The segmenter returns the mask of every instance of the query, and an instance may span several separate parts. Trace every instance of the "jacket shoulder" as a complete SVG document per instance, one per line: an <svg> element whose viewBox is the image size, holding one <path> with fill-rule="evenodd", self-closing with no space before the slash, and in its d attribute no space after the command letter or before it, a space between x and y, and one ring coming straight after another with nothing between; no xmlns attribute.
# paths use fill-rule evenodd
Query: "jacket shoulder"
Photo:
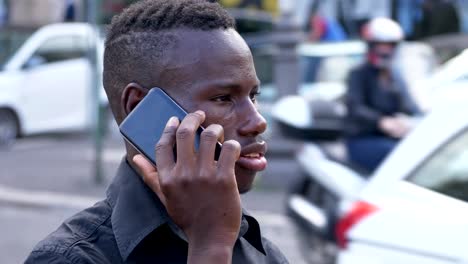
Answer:
<svg viewBox="0 0 468 264"><path fill-rule="evenodd" d="M108 243L114 240L112 229L110 223L111 208L106 201L101 201L91 207L79 212L62 223L59 228L50 234L36 245L25 263L102 263L91 261L82 261L92 256L99 259L102 254L101 247L98 241L105 241Z"/></svg>
<svg viewBox="0 0 468 264"><path fill-rule="evenodd" d="M369 67L364 63L360 63L362 64L357 65L350 70L349 75L350 76L358 74L363 74L369 71Z"/></svg>
<svg viewBox="0 0 468 264"><path fill-rule="evenodd" d="M288 264L289 262L277 246L268 239L266 237L262 236L262 243L266 252L268 260L268 263L283 264Z"/></svg>

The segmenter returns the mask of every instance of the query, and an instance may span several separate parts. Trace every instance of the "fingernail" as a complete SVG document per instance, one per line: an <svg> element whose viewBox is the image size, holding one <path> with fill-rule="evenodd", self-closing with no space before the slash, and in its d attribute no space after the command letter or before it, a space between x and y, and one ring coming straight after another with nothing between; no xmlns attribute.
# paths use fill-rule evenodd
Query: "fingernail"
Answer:
<svg viewBox="0 0 468 264"><path fill-rule="evenodd" d="M200 110L198 110L194 112L196 113L203 116L205 114L204 111Z"/></svg>
<svg viewBox="0 0 468 264"><path fill-rule="evenodd" d="M177 126L177 124L178 118L174 116L172 117L168 120L168 121L166 126L168 127L173 126Z"/></svg>

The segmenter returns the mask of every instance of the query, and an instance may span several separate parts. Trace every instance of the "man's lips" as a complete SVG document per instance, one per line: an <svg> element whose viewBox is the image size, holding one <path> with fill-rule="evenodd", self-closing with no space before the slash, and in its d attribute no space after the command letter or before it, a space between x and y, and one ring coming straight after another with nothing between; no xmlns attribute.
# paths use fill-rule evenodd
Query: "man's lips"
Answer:
<svg viewBox="0 0 468 264"><path fill-rule="evenodd" d="M265 157L266 149L266 142L262 141L263 142L256 142L243 147L241 151L240 157L236 163L240 166L246 169L254 171L261 171L265 169L267 165L267 161Z"/></svg>

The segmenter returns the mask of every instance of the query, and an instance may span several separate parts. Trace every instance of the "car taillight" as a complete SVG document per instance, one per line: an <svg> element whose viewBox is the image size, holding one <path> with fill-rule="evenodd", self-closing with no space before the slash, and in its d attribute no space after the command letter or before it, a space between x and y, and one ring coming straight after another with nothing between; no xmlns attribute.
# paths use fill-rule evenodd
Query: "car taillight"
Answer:
<svg viewBox="0 0 468 264"><path fill-rule="evenodd" d="M371 204L364 201L358 201L351 206L351 210L344 214L344 215L338 222L336 226L335 232L338 246L342 248L346 248L347 244L347 240L346 236L348 231L355 225L364 218L368 216L379 209L376 206Z"/></svg>

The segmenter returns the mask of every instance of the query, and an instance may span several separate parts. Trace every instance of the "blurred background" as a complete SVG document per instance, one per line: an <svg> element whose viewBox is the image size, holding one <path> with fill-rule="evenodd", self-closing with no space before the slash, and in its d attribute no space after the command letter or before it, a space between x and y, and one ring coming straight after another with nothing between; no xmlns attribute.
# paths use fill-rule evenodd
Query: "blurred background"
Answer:
<svg viewBox="0 0 468 264"><path fill-rule="evenodd" d="M268 167L257 180L254 190L243 196L243 205L259 219L264 233L279 246L292 263L468 263L468 252L463 248L468 242L468 117L468 17L468 0L219 0L235 18L237 28L252 50L257 73L262 83L259 107L269 123L267 138L269 142ZM36 243L56 228L66 218L102 198L124 154L123 140L109 110L101 79L103 48L107 25L113 16L137 0L0 0L0 234L0 263L22 263ZM372 169L366 168L351 155L349 144L349 122L355 110L348 100L350 72L361 65L375 61L369 51L376 42L395 44L395 52L391 54L391 65L379 71L377 86L385 84L386 75L396 76L404 82L408 92L405 96L412 99L419 110L416 115L392 115L399 123L391 134L392 148ZM387 17L397 22L402 33L402 41L377 41L369 37L368 22L378 17ZM392 30L382 25L376 34L385 34ZM363 147L356 152L373 153ZM369 145L371 150L377 148L373 140ZM390 97L383 97L381 103L385 104Z"/></svg>

